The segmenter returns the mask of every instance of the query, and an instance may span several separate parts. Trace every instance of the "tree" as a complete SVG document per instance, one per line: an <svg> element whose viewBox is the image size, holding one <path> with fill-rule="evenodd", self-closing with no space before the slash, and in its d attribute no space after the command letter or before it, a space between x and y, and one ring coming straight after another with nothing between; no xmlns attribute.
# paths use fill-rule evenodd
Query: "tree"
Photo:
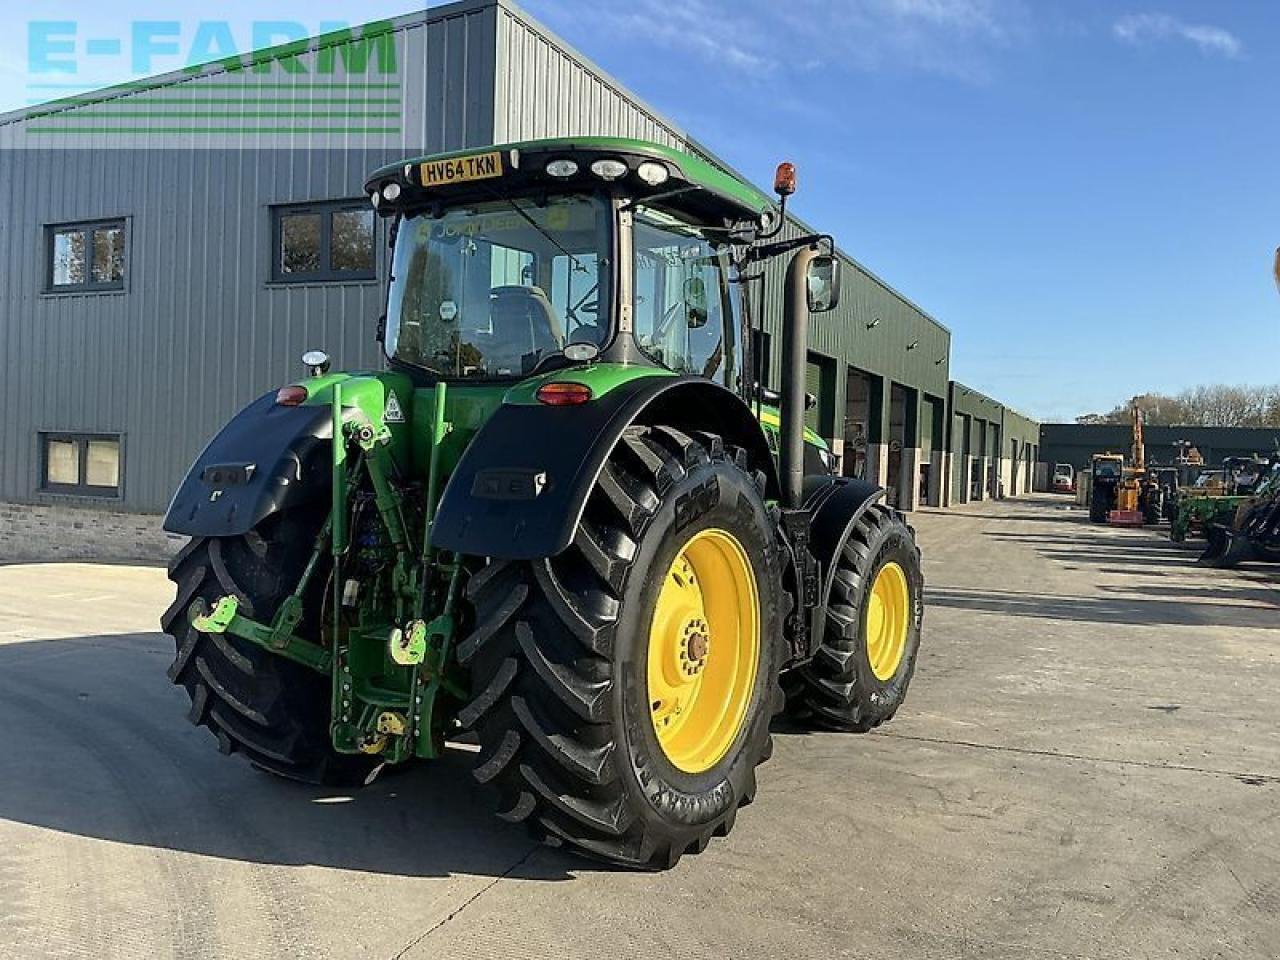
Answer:
<svg viewBox="0 0 1280 960"><path fill-rule="evenodd" d="M1136 401L1148 425L1227 427L1280 427L1280 384L1265 386L1233 385L1202 385L1181 392L1173 396L1156 393L1141 394L1103 414L1086 414L1076 418L1076 423L1129 423L1131 418L1131 404Z"/></svg>

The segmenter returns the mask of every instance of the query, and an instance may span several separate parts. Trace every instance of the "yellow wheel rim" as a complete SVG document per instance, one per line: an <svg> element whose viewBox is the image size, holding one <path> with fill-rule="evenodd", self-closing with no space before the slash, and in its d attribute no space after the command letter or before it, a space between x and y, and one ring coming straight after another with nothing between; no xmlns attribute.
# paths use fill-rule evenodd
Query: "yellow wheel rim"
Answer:
<svg viewBox="0 0 1280 960"><path fill-rule="evenodd" d="M665 756L678 770L696 774L710 769L729 752L745 721L758 669L760 642L759 596L754 572L741 543L722 529L705 529L687 540L666 572L659 590L649 634L647 662L647 690L653 728Z"/></svg>
<svg viewBox="0 0 1280 960"><path fill-rule="evenodd" d="M870 591L866 616L866 649L873 674L881 681L887 681L895 675L903 659L911 621L911 600L907 577L902 567L895 562L889 562L880 569Z"/></svg>

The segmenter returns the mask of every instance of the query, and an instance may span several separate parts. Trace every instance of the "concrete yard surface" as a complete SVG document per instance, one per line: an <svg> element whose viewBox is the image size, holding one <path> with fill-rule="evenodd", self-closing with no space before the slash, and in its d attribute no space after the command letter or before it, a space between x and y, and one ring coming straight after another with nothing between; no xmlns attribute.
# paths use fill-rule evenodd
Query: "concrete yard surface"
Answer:
<svg viewBox="0 0 1280 960"><path fill-rule="evenodd" d="M1095 527L1062 499L1040 497L911 516L925 550L927 587L924 645L908 702L893 723L868 736L804 732L779 723L774 758L761 770L761 791L729 836L664 875L620 872L529 843L522 830L495 819L470 775L467 749L350 794L279 782L217 752L213 738L186 723L187 697L164 676L174 651L155 623L169 600L169 584L159 569L77 564L0 567L0 957L470 958L577 957L1186 958L1280 957L1280 569L1259 567L1220 571L1196 567L1194 550L1168 543L1163 532Z"/></svg>

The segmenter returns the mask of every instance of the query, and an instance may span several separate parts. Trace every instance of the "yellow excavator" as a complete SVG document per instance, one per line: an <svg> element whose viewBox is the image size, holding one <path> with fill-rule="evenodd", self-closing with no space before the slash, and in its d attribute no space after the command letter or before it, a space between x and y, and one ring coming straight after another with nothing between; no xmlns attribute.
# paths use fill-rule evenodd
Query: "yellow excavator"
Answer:
<svg viewBox="0 0 1280 960"><path fill-rule="evenodd" d="M1124 468L1116 490L1115 507L1107 514L1107 522L1112 525L1127 526L1142 526L1146 520L1144 506L1146 479L1144 424L1143 415L1136 398L1130 404L1133 438L1129 465Z"/></svg>

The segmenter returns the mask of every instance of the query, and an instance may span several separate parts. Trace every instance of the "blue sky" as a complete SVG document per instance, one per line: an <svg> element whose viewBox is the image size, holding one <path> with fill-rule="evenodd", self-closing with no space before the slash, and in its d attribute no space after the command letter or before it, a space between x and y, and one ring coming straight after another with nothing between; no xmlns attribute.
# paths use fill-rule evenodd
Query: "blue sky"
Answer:
<svg viewBox="0 0 1280 960"><path fill-rule="evenodd" d="M1280 229L1280 5L1266 0L1200 2L1049 0L760 0L714 3L709 0L524 0L524 7L727 161L763 184L780 158L794 159L801 171L796 213L836 235L844 248L953 330L953 376L1041 419L1063 419L1116 405L1139 391L1173 391L1202 382L1280 382L1280 299L1269 272ZM255 19L363 20L405 11L402 2L284 2L264 8L234 0L219 5L215 15L246 26ZM7 4L0 21L0 110L26 103L26 10ZM37 16L79 20L87 32L95 18L174 18L171 3L149 2L111 5L64 3Z"/></svg>

